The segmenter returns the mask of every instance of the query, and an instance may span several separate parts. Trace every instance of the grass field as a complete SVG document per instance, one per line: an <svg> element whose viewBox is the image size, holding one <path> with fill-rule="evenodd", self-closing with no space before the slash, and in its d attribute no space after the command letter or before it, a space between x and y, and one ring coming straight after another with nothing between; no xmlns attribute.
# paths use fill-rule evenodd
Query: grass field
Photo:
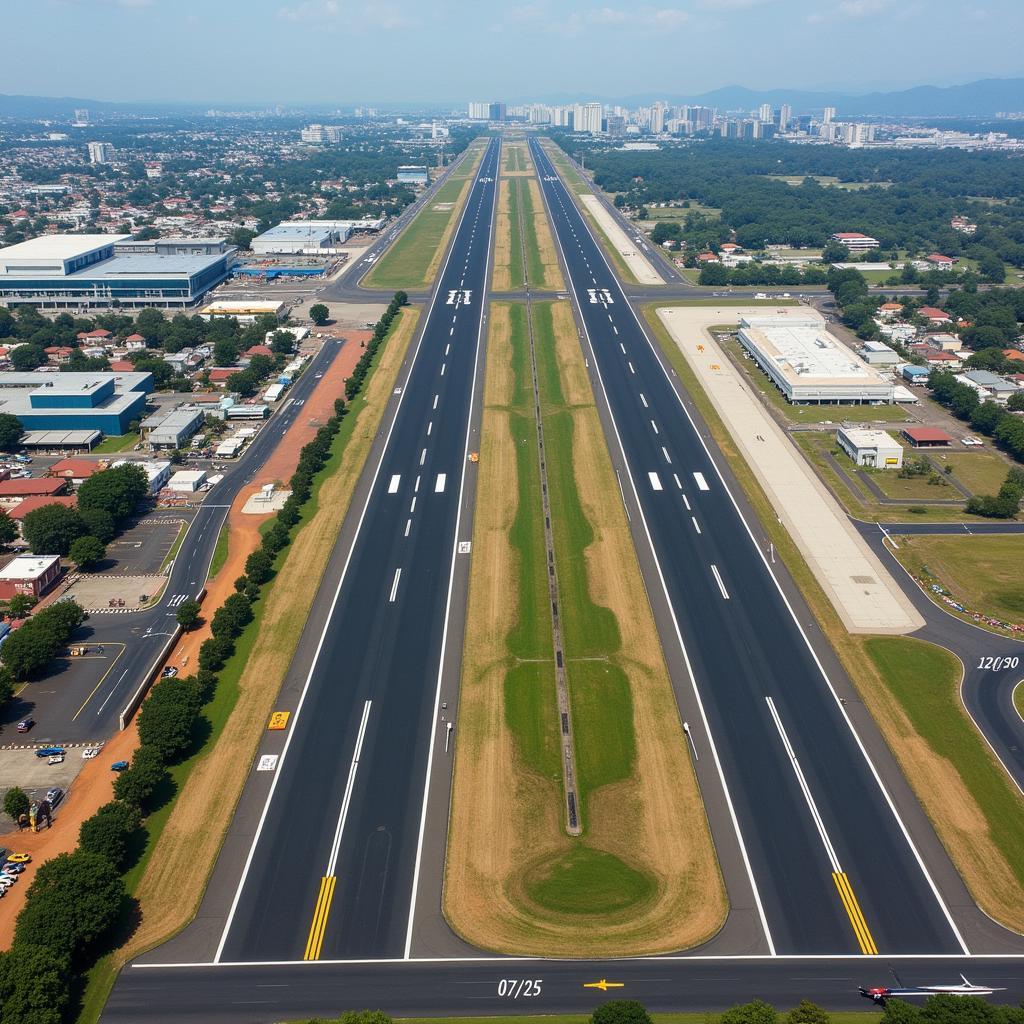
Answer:
<svg viewBox="0 0 1024 1024"><path fill-rule="evenodd" d="M953 474L959 482L969 489L972 494L997 494L1011 467L993 451L984 449L967 452L931 453L932 462L941 467L948 465L953 466Z"/></svg>
<svg viewBox="0 0 1024 1024"><path fill-rule="evenodd" d="M89 976L81 1021L96 1020L121 964L179 931L190 921L201 898L278 691L291 660L353 492L415 328L418 310L402 311L386 344L380 349L365 391L352 402L332 446L332 453L309 502L304 506L293 543L277 556L277 576L255 605L256 617L236 643L236 653L222 671L213 700L202 710L211 727L206 743L190 758L170 770L178 800L169 801L145 821L147 840L144 855L126 876L129 892L140 902L142 922L121 949L98 963Z"/></svg>
<svg viewBox="0 0 1024 1024"><path fill-rule="evenodd" d="M1015 709L1024 722L1024 684L1018 683L1015 687L1013 693L1013 698Z"/></svg>
<svg viewBox="0 0 1024 1024"><path fill-rule="evenodd" d="M140 440L139 432L130 432L123 435L109 435L104 437L102 441L91 450L91 454L112 454L122 452L133 448Z"/></svg>
<svg viewBox="0 0 1024 1024"><path fill-rule="evenodd" d="M523 306L495 302L491 308L485 406L445 891L445 914L457 932L484 948L549 955L620 955L689 946L715 932L725 914L724 894L706 826L700 799L628 531L615 486L568 302L534 305L534 321L556 556L559 592L585 833L574 840L565 833L559 736L527 330Z"/></svg>
<svg viewBox="0 0 1024 1024"><path fill-rule="evenodd" d="M1007 834L1006 814L1019 837L1024 803L1009 787L1007 777L969 723L953 689L940 716L929 728L949 728L955 740L943 744L944 756L933 749L894 695L907 695L906 678L915 672L915 659L877 649L878 663L869 655L866 638L847 633L830 602L777 516L753 473L740 454L693 371L656 314L659 303L650 303L642 308L651 331L686 388L757 515L761 527L770 538L848 674L857 687L974 898L990 916L1019 932L1024 931L1024 891L1018 877L1024 852L1019 840L1008 858L997 839ZM917 645L909 650L934 650L930 645L901 638L883 638L897 645ZM921 665L932 665L931 659L921 658Z"/></svg>
<svg viewBox="0 0 1024 1024"><path fill-rule="evenodd" d="M841 190L850 191L857 191L872 188L890 188L894 183L890 181L878 182L841 182L837 177L825 175L764 175L770 179L783 181L795 187L801 185L806 178L811 178L824 187L834 187Z"/></svg>
<svg viewBox="0 0 1024 1024"><path fill-rule="evenodd" d="M906 569L929 586L934 583L944 587L953 598L969 609L1014 624L1024 624L1024 576L1020 573L1024 562L1024 535L988 536L909 536L901 537L895 554Z"/></svg>
<svg viewBox="0 0 1024 1024"><path fill-rule="evenodd" d="M920 475L901 477L898 471L890 469L860 469L862 473L889 498L910 502L929 499L962 500L962 494L949 484L943 473L932 470L926 475ZM839 457L850 472L857 472L857 468L845 453ZM909 457L905 451L905 460Z"/></svg>
<svg viewBox="0 0 1024 1024"><path fill-rule="evenodd" d="M590 1016L585 1014L566 1014L562 1015L540 1015L428 1018L410 1018L400 1019L399 1024L590 1024ZM654 1024L718 1024L722 1015L713 1013L650 1013ZM875 1024L882 1020L882 1014L876 1011L827 1011L826 1016L830 1024ZM295 1022L295 1024L339 1024L335 1022L318 1019L315 1021Z"/></svg>
<svg viewBox="0 0 1024 1024"><path fill-rule="evenodd" d="M471 186L471 178L484 151L484 146L474 144L463 158L463 162L406 227L399 238L361 281L365 287L393 290L421 288L430 284L440 264L444 251L457 223Z"/></svg>
<svg viewBox="0 0 1024 1024"><path fill-rule="evenodd" d="M218 536L208 573L208 579L215 577L227 560L229 540L229 524L225 521Z"/></svg>
<svg viewBox="0 0 1024 1024"><path fill-rule="evenodd" d="M524 285L522 234L520 225L521 179L503 177L499 182L493 253L492 287L496 292L520 290Z"/></svg>
<svg viewBox="0 0 1024 1024"><path fill-rule="evenodd" d="M549 157L568 187L578 194L593 192L595 188L583 178L567 158L561 148L556 144L545 139L540 143L546 153Z"/></svg>

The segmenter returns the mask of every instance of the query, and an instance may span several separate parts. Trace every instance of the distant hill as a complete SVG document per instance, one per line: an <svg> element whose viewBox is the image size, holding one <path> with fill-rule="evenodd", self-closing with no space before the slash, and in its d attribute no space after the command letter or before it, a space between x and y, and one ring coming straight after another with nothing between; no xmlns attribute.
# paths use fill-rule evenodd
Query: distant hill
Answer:
<svg viewBox="0 0 1024 1024"><path fill-rule="evenodd" d="M796 114L818 112L825 106L835 106L839 116L986 116L1001 112L1024 112L1024 78L1008 79L988 79L951 87L921 86L895 92L877 92L861 95L825 91L817 92L781 89L757 90L739 86L729 86L694 96L674 98L673 102L714 106L721 110L753 109L762 103L770 103L776 107L788 102ZM630 97L620 102L632 105L667 98L651 95L644 98Z"/></svg>

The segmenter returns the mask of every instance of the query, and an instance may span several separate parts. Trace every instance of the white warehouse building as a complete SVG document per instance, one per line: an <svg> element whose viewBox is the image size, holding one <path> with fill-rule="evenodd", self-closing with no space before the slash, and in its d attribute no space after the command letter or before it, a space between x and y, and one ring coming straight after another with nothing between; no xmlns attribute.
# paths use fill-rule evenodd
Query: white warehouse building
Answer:
<svg viewBox="0 0 1024 1024"><path fill-rule="evenodd" d="M359 220L318 220L284 221L253 239L252 252L263 255L297 253L322 251L326 252L344 243L354 231L377 231L385 224L384 218L376 219L368 218Z"/></svg>
<svg viewBox="0 0 1024 1024"><path fill-rule="evenodd" d="M854 353L828 332L820 319L803 315L791 316L781 315L744 317L737 338L757 364L776 385L791 404L839 404L890 403L893 399L893 382L856 357Z"/></svg>
<svg viewBox="0 0 1024 1024"><path fill-rule="evenodd" d="M887 469L900 469L903 464L903 447L885 430L841 427L836 433L836 440L841 449L853 460L856 465Z"/></svg>

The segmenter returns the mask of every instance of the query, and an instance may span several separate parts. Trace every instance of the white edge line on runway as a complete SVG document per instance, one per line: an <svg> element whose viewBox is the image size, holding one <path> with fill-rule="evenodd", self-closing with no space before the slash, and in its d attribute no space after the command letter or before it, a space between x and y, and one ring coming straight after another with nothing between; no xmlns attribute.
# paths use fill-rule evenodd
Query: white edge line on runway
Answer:
<svg viewBox="0 0 1024 1024"><path fill-rule="evenodd" d="M140 963L131 963L129 968L163 970L207 968L225 969L232 968L303 967L313 968L330 966L389 965L414 967L423 964L498 964L505 963L578 964L583 968L590 968L594 962L550 957L510 956L388 958L384 959L235 961L215 962L211 961ZM872 962L892 962L893 953L867 954L782 954L665 955L646 957L604 958L601 963L636 964L723 962ZM898 955L904 959L960 962L966 959L974 962L997 961L1024 961L1024 953L986 953L964 954L932 953L908 953Z"/></svg>
<svg viewBox="0 0 1024 1024"><path fill-rule="evenodd" d="M464 443L455 529L452 550L448 590L437 677L433 716L428 747L428 758L425 775L420 824L409 909L404 959L410 959L423 848L426 825L438 719L440 708L445 656L447 649L454 581L458 556L459 538L471 435L484 320L487 302L481 300L476 339L473 373L471 379L470 401ZM483 280L489 282L492 269L492 245L497 206L497 189L495 180L493 190ZM500 169L501 146L499 142L496 161Z"/></svg>
<svg viewBox="0 0 1024 1024"><path fill-rule="evenodd" d="M595 369L617 442L639 511L640 517L665 598L704 727L753 895L762 927L771 955L775 955L775 947L757 884L711 728L707 716L660 562L649 528L629 462L625 455L625 450L585 319L581 315L580 319L594 363ZM568 262L557 231L554 227L554 219L548 206L547 191L542 184L542 193L555 238L567 271ZM579 217L611 274L610 266L584 219ZM568 271L566 275L578 309L582 309L571 275ZM626 303L639 324L632 306ZM616 278L611 275L616 287L620 287ZM565 190L560 178L557 183Z"/></svg>
<svg viewBox="0 0 1024 1024"><path fill-rule="evenodd" d="M350 804L361 753L372 703L369 699L365 701L363 713L355 744L349 773L325 875L329 877L334 876L335 872L345 825Z"/></svg>
<svg viewBox="0 0 1024 1024"><path fill-rule="evenodd" d="M311 665L291 719L291 723L258 824L247 855L243 869L213 961L219 962L233 921L278 782L282 776L282 772L305 700L323 648L362 528L391 440L407 391L406 386L414 371L424 338L441 289L435 286L427 314L423 321L410 365L373 475L331 604ZM468 200L460 216L449 250L437 280L438 285L443 279L469 206Z"/></svg>
<svg viewBox="0 0 1024 1024"><path fill-rule="evenodd" d="M719 479L765 568L773 581L780 596L831 693L836 706L844 720L888 805L954 936L966 956L970 951L953 918L913 839L862 740L839 697L829 676L787 597L764 552L758 544L748 523L719 466L674 384L660 352L648 333L632 304L627 302L630 311L678 401L707 457ZM596 240L582 215L581 220L598 250L612 279L621 293L622 289L600 245ZM563 190L565 185L558 179ZM758 898L759 911L761 906Z"/></svg>

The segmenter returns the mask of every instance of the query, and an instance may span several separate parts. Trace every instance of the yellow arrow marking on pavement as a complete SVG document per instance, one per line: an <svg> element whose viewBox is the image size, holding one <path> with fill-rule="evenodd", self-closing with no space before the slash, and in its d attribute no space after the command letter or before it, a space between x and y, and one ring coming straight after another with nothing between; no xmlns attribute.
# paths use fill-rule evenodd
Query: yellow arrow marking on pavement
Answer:
<svg viewBox="0 0 1024 1024"><path fill-rule="evenodd" d="M582 987L599 989L603 992L615 988L623 988L625 983L620 983L610 982L605 979L601 979L600 981L589 983L584 983Z"/></svg>
<svg viewBox="0 0 1024 1024"><path fill-rule="evenodd" d="M306 945L303 960L316 960L320 957L326 929L328 916L336 884L336 876L326 876L321 879L320 887L309 934Z"/></svg>
<svg viewBox="0 0 1024 1024"><path fill-rule="evenodd" d="M848 878L845 872L833 872L833 878L839 892L840 898L849 917L862 953L869 955L877 955L878 951L863 914Z"/></svg>

